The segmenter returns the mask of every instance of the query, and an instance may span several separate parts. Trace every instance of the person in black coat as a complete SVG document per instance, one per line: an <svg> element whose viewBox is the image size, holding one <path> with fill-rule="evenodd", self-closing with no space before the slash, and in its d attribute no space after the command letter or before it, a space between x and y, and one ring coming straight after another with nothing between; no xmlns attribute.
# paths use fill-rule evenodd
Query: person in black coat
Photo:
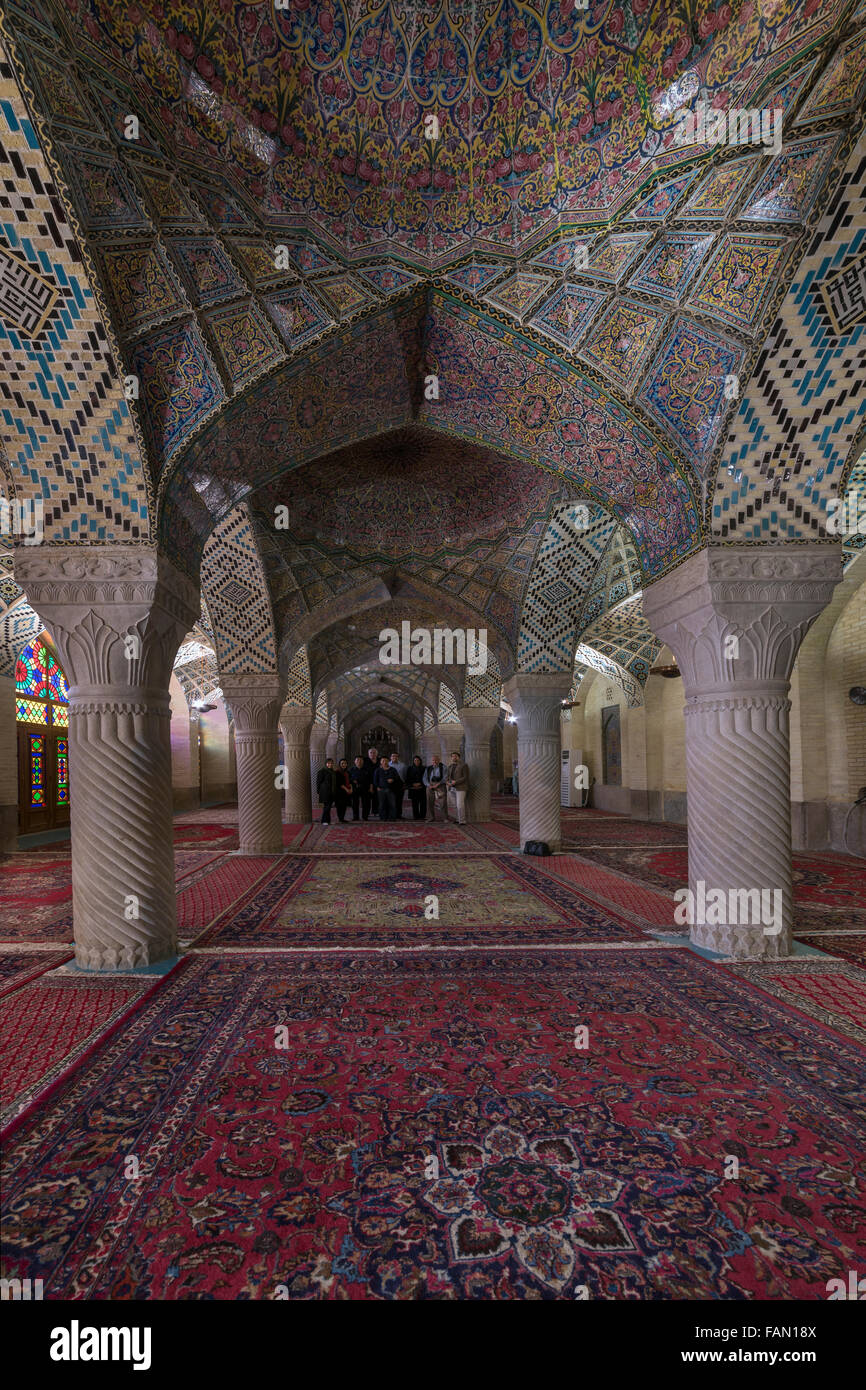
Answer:
<svg viewBox="0 0 866 1390"><path fill-rule="evenodd" d="M362 813L364 822L369 819L371 803L371 794L374 770L369 760L359 755L354 760L354 764L349 770L349 776L352 788L351 801L354 821L359 820L359 808Z"/></svg>
<svg viewBox="0 0 866 1390"><path fill-rule="evenodd" d="M349 774L348 763L346 759L341 759L337 769L337 785L336 802L338 818L341 823L345 821L346 812L352 797L352 786Z"/></svg>
<svg viewBox="0 0 866 1390"><path fill-rule="evenodd" d="M375 776L381 762L376 747L370 747L364 760L365 767L369 767L370 779L371 803L371 813L374 817L379 815L379 799L375 781Z"/></svg>
<svg viewBox="0 0 866 1390"><path fill-rule="evenodd" d="M391 799L389 795L390 785L393 776L389 764L389 759L383 755L374 775L374 785L377 791L379 808L379 816L381 820L387 820L391 818Z"/></svg>
<svg viewBox="0 0 866 1390"><path fill-rule="evenodd" d="M407 770L405 784L408 791L412 807L413 820L424 820L426 816L427 806L426 788L424 784L424 778L425 770L422 759L419 755L415 755L411 764Z"/></svg>
<svg viewBox="0 0 866 1390"><path fill-rule="evenodd" d="M402 809L405 787L397 765L396 755L392 755L390 762L386 770L387 786L387 792L389 819L394 820L402 819Z"/></svg>
<svg viewBox="0 0 866 1390"><path fill-rule="evenodd" d="M332 758L328 758L324 767L320 769L317 778L317 794L319 802L322 806L321 824L330 825L330 816L331 808L337 798L338 775Z"/></svg>

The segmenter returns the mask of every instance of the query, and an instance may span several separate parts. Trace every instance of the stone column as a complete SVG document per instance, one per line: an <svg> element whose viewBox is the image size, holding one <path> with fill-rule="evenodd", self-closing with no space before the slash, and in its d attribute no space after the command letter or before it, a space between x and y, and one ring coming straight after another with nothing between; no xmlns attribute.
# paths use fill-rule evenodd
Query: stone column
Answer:
<svg viewBox="0 0 866 1390"><path fill-rule="evenodd" d="M313 709L295 706L284 706L280 718L280 726L283 734L284 760L286 771L285 806L285 819L287 823L304 823L312 821L310 774L310 732L314 717Z"/></svg>
<svg viewBox="0 0 866 1390"><path fill-rule="evenodd" d="M571 688L572 678L570 673L516 674L504 685L503 692L517 719L517 749L519 784L520 847L530 840L544 841L554 853L561 849L560 809L561 755L560 717L562 700Z"/></svg>
<svg viewBox="0 0 866 1390"><path fill-rule="evenodd" d="M317 721L312 724L309 743L310 755L311 805L314 809L317 805L316 796L316 782L319 771L324 764L326 756L326 746L330 733L328 725L321 721Z"/></svg>
<svg viewBox="0 0 866 1390"><path fill-rule="evenodd" d="M199 614L197 587L152 547L44 546L16 554L15 574L56 643L70 687L69 722L73 913L76 963L87 969L108 971L151 965L176 954L176 902L173 846L169 679L178 645Z"/></svg>
<svg viewBox="0 0 866 1390"><path fill-rule="evenodd" d="M434 753L441 757L441 740L432 729L422 734L420 741L420 751L426 767L432 765L432 758Z"/></svg>
<svg viewBox="0 0 866 1390"><path fill-rule="evenodd" d="M464 731L461 724L454 722L445 722L437 725L433 731L439 740L441 760L446 766L450 765L452 752L459 750Z"/></svg>
<svg viewBox="0 0 866 1390"><path fill-rule="evenodd" d="M338 747L339 741L338 736L334 731L329 731L325 747L325 758L332 758L336 763L338 756Z"/></svg>
<svg viewBox="0 0 866 1390"><path fill-rule="evenodd" d="M692 896L691 939L697 944L734 957L776 957L790 955L792 916L791 819L788 691L792 668L801 640L841 579L841 553L838 545L710 546L644 591L643 607L649 625L672 649L683 676L685 697L689 860L689 889Z"/></svg>
<svg viewBox="0 0 866 1390"><path fill-rule="evenodd" d="M467 822L490 821L491 814L490 738L499 718L499 709L479 708L462 708L459 712L461 723L465 733L465 760L469 768L469 794L467 798Z"/></svg>
<svg viewBox="0 0 866 1390"><path fill-rule="evenodd" d="M277 780L278 756L278 720L285 692L278 676L229 676L221 681L222 694L232 710L234 721L237 774L240 853L254 855L282 853L281 800Z"/></svg>

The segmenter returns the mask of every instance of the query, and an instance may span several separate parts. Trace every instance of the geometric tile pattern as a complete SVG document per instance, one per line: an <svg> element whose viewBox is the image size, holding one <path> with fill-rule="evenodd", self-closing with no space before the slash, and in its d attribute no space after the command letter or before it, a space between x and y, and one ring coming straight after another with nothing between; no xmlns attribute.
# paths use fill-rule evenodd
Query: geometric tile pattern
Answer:
<svg viewBox="0 0 866 1390"><path fill-rule="evenodd" d="M585 360L611 377L629 394L633 391L656 344L665 322L664 314L651 311L643 303L624 299L616 301L602 313L589 333L580 354Z"/></svg>
<svg viewBox="0 0 866 1390"><path fill-rule="evenodd" d="M245 386L258 375L266 371L285 358L285 353L263 311L253 302L239 302L213 309L203 317L232 390L236 392Z"/></svg>
<svg viewBox="0 0 866 1390"><path fill-rule="evenodd" d="M727 418L735 407L739 386L739 376L746 350L736 341L683 317L679 317L649 367L638 399L677 439L690 458L699 464L711 453Z"/></svg>
<svg viewBox="0 0 866 1390"><path fill-rule="evenodd" d="M625 692L629 707L636 707L643 703L643 692L640 683L623 667L613 658L581 641L576 647L573 693L577 692L588 669L593 669L606 676Z"/></svg>
<svg viewBox="0 0 866 1390"><path fill-rule="evenodd" d="M584 333L604 296L600 291L566 282L557 289L548 301L541 306L530 320L530 325L558 343L567 351L571 351Z"/></svg>
<svg viewBox="0 0 866 1390"><path fill-rule="evenodd" d="M866 254L866 140L861 136L810 239L805 254L760 355L721 456L712 503L712 533L720 538L741 540L826 538L827 503L835 496L851 447L866 415L866 392L862 391L866 314L854 315L842 333L829 311L821 290ZM866 278L859 292L861 304L866 311ZM856 297L856 284L852 279L845 294Z"/></svg>
<svg viewBox="0 0 866 1390"><path fill-rule="evenodd" d="M220 675L223 680L229 674L274 674L277 668L272 611L264 574L247 506L242 504L230 512L215 528L205 545L202 558L201 577L202 590L213 624Z"/></svg>
<svg viewBox="0 0 866 1390"><path fill-rule="evenodd" d="M739 215L745 221L795 223L806 222L825 181L842 137L837 131L827 135L789 143L758 182L745 209Z"/></svg>
<svg viewBox="0 0 866 1390"><path fill-rule="evenodd" d="M571 670L579 614L592 575L617 525L613 517L594 503L563 503L554 507L537 551L523 607L517 655L517 670L521 672L553 672Z"/></svg>
<svg viewBox="0 0 866 1390"><path fill-rule="evenodd" d="M36 132L24 111L24 103L5 45L0 45L0 245L56 290L57 300L36 343L6 318L0 316L0 431L19 499L44 498L45 540L131 541L149 537L148 486L136 432L93 291Z"/></svg>
<svg viewBox="0 0 866 1390"><path fill-rule="evenodd" d="M580 634L580 644L613 660L633 677L640 685L644 685L654 661L663 644L653 634L643 615L641 596L634 596L613 611L609 611Z"/></svg>
<svg viewBox="0 0 866 1390"><path fill-rule="evenodd" d="M168 461L200 423L224 402L226 394L207 348L198 321L188 320L162 329L138 342L129 357L140 384L139 408L153 460Z"/></svg>
<svg viewBox="0 0 866 1390"><path fill-rule="evenodd" d="M745 235L732 233L725 236L712 254L708 265L695 287L689 302L691 306L734 328L749 334L757 329L763 308L778 280L785 258L794 243L784 239L765 235Z"/></svg>
<svg viewBox="0 0 866 1390"><path fill-rule="evenodd" d="M289 664L287 675L288 679L286 699L285 703L294 706L309 708L312 702L311 686L309 664L306 645L298 649Z"/></svg>
<svg viewBox="0 0 866 1390"><path fill-rule="evenodd" d="M711 235L684 233L665 236L642 262L640 269L629 281L630 288L676 303L693 279L713 239Z"/></svg>

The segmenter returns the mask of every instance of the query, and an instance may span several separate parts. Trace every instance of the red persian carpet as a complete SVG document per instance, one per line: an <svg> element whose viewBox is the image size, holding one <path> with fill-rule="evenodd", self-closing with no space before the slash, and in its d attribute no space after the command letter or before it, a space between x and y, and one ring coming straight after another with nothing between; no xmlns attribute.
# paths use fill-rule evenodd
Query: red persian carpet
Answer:
<svg viewBox="0 0 866 1390"><path fill-rule="evenodd" d="M220 863L188 885L179 884L177 907L179 940L186 940L195 937L219 915L248 897L249 892L279 861L272 856L233 856L225 855Z"/></svg>
<svg viewBox="0 0 866 1390"><path fill-rule="evenodd" d="M825 1299L827 1280L866 1266L864 1049L683 949L647 951L316 954L189 959L12 1133L4 1148L5 1276L43 1279L46 1299L480 1299L573 1298L585 1289L591 1299ZM139 1157L142 1177L130 1184L122 1170L128 1152ZM575 1047L579 1025L588 1025L588 1047ZM725 1178L731 1156L739 1160L738 1181Z"/></svg>
<svg viewBox="0 0 866 1390"><path fill-rule="evenodd" d="M749 962L730 967L739 975L811 1015L866 1044L866 973L845 962L812 957L781 962Z"/></svg>
<svg viewBox="0 0 866 1390"><path fill-rule="evenodd" d="M313 852L317 854L373 854L386 852L415 853L452 851L462 853L490 848L486 842L475 834L473 826L459 826L450 822L431 824L411 821L354 823L350 820L340 824L335 817L330 828L317 824L310 826L306 835L294 846L295 852Z"/></svg>
<svg viewBox="0 0 866 1390"><path fill-rule="evenodd" d="M282 861L197 939L197 946L244 947L248 948L398 946L584 943L646 941L641 929L520 859L501 855L386 857L368 856L297 857ZM438 916L427 916L435 904Z"/></svg>
<svg viewBox="0 0 866 1390"><path fill-rule="evenodd" d="M647 887L633 880L606 870L574 854L559 854L537 860L539 868L569 882L603 906L609 906L653 927L682 935L684 928L674 923L675 904L671 894Z"/></svg>
<svg viewBox="0 0 866 1390"><path fill-rule="evenodd" d="M809 946L851 962L861 967L866 967L866 932L835 933L800 933L797 938Z"/></svg>
<svg viewBox="0 0 866 1390"><path fill-rule="evenodd" d="M5 1125L83 1056L87 1049L124 1016L128 1008L154 987L154 977L68 975L44 976L5 995L0 1002L0 1124Z"/></svg>
<svg viewBox="0 0 866 1390"><path fill-rule="evenodd" d="M36 942L68 939L70 932L57 937L55 923L69 913L71 906L71 862L68 855L47 857L21 853L6 858L0 864L0 941L30 940Z"/></svg>
<svg viewBox="0 0 866 1390"><path fill-rule="evenodd" d="M46 972L71 959L73 955L68 950L52 951L39 950L27 951L1 950L0 955L0 997L9 993Z"/></svg>
<svg viewBox="0 0 866 1390"><path fill-rule="evenodd" d="M851 926L866 925L866 877L862 863L852 857L834 853L818 854L795 853L793 857L794 896L797 909L796 931L819 930L825 922L828 930L842 926L844 922ZM675 889L688 884L688 858L686 847L651 848L583 847L577 852L594 863L601 864L663 889Z"/></svg>

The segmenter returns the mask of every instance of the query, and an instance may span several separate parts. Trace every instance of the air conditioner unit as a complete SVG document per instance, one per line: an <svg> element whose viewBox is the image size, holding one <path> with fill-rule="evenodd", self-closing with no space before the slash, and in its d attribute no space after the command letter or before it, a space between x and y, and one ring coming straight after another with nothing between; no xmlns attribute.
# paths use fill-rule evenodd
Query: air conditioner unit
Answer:
<svg viewBox="0 0 866 1390"><path fill-rule="evenodd" d="M579 807L583 805L586 795L585 790L575 787L575 776L577 769L583 766L583 759L582 750L563 750L561 752L561 805L568 807Z"/></svg>

